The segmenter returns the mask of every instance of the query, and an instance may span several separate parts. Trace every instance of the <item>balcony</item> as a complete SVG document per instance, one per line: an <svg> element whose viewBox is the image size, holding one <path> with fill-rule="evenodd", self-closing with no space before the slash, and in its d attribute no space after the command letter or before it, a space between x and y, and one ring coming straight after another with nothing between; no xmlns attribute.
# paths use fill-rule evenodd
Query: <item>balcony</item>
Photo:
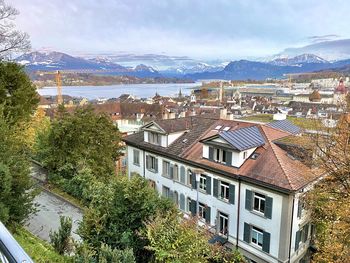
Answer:
<svg viewBox="0 0 350 263"><path fill-rule="evenodd" d="M33 263L33 261L27 254L14 238L4 225L0 221L0 263Z"/></svg>

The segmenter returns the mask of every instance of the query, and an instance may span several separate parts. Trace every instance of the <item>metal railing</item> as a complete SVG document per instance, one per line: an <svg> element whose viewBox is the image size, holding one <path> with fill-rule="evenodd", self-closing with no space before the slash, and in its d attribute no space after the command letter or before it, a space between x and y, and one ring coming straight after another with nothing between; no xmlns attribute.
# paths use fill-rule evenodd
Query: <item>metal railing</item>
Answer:
<svg viewBox="0 0 350 263"><path fill-rule="evenodd" d="M14 238L8 230L3 224L4 223L0 222L0 263L34 263L33 261L27 254Z"/></svg>

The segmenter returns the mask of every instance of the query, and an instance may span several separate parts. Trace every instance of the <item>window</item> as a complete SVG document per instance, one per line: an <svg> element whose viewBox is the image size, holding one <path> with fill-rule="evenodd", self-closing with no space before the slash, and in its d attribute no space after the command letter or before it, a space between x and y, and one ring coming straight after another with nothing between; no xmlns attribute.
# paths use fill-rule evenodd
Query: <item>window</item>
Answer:
<svg viewBox="0 0 350 263"><path fill-rule="evenodd" d="M170 196L170 189L168 187L164 186L162 188L162 195L167 198L171 197Z"/></svg>
<svg viewBox="0 0 350 263"><path fill-rule="evenodd" d="M226 163L226 151L222 149L216 149L218 148L214 149L214 160L218 162L225 163Z"/></svg>
<svg viewBox="0 0 350 263"><path fill-rule="evenodd" d="M187 198L186 207L186 211L190 213L191 211L191 202L192 202L191 198Z"/></svg>
<svg viewBox="0 0 350 263"><path fill-rule="evenodd" d="M151 171L154 172L158 172L158 161L156 157L149 155L146 158L146 168Z"/></svg>
<svg viewBox="0 0 350 263"><path fill-rule="evenodd" d="M206 219L206 205L202 203L199 203L198 212L198 216L201 218Z"/></svg>
<svg viewBox="0 0 350 263"><path fill-rule="evenodd" d="M264 214L265 212L265 204L266 196L258 193L254 193L254 197L253 210Z"/></svg>
<svg viewBox="0 0 350 263"><path fill-rule="evenodd" d="M167 161L163 161L162 171L162 175L168 177L170 177L171 170L170 172L171 167L170 166L170 162Z"/></svg>
<svg viewBox="0 0 350 263"><path fill-rule="evenodd" d="M243 153L243 159L247 159L247 152L245 150Z"/></svg>
<svg viewBox="0 0 350 263"><path fill-rule="evenodd" d="M149 143L155 144L157 145L161 145L161 135L157 133L152 132L148 132L148 139Z"/></svg>
<svg viewBox="0 0 350 263"><path fill-rule="evenodd" d="M139 151L134 149L133 152L133 164L134 164L139 166L140 164L140 159L139 161L140 153Z"/></svg>
<svg viewBox="0 0 350 263"><path fill-rule="evenodd" d="M174 194L174 201L177 207L179 207L179 196L177 191L175 191Z"/></svg>
<svg viewBox="0 0 350 263"><path fill-rule="evenodd" d="M178 172L179 168L178 170L178 165L175 164L173 168L173 179L177 181L179 181L179 177Z"/></svg>
<svg viewBox="0 0 350 263"><path fill-rule="evenodd" d="M251 229L251 243L252 243L260 247L261 249L263 245L263 230L260 229L253 226Z"/></svg>
<svg viewBox="0 0 350 263"><path fill-rule="evenodd" d="M199 189L205 191L206 193L206 188L207 178L206 176L201 174L199 180L200 180L199 183Z"/></svg>
<svg viewBox="0 0 350 263"><path fill-rule="evenodd" d="M220 181L220 198L226 201L230 200L229 199L229 183L224 182Z"/></svg>
<svg viewBox="0 0 350 263"><path fill-rule="evenodd" d="M190 185L191 187L192 183L192 177L195 176L189 168L187 171L187 185Z"/></svg>
<svg viewBox="0 0 350 263"><path fill-rule="evenodd" d="M228 215L225 214L221 212L219 212L219 233L226 236L227 234L228 236Z"/></svg>

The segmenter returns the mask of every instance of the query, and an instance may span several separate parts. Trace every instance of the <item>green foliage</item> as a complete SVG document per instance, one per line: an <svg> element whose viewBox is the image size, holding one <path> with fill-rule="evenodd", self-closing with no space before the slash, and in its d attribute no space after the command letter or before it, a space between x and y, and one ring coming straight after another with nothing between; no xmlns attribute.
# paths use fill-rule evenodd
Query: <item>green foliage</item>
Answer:
<svg viewBox="0 0 350 263"><path fill-rule="evenodd" d="M30 190L31 186L30 173L30 165L27 159L25 148L17 136L19 136L18 130L14 127L10 128L1 113L1 107L0 110L0 220L5 224L17 222L18 223L22 223L33 210L32 202L34 197L34 192Z"/></svg>
<svg viewBox="0 0 350 263"><path fill-rule="evenodd" d="M101 247L96 251L92 249L84 243L77 248L76 254L74 258L74 262L79 263L136 263L135 258L133 254L133 250L128 248L124 250L113 249L109 246L102 243Z"/></svg>
<svg viewBox="0 0 350 263"><path fill-rule="evenodd" d="M164 215L159 214L151 220L146 223L146 228L142 231L142 235L146 237L149 242L147 249L153 252L153 262L172 262L176 263L189 262L196 262L200 263L204 262L219 263L234 263L245 262L244 258L238 250L231 251L218 244L211 244L207 241L211 238L211 233L204 227L199 227L197 218L184 219L182 214L177 211L171 211Z"/></svg>
<svg viewBox="0 0 350 263"><path fill-rule="evenodd" d="M118 130L107 116L95 114L91 107L77 109L71 114L67 113L65 109L60 108L56 119L52 123L47 134L39 134L36 146L37 152L36 158L42 162L49 171L51 180L57 183L66 191L76 197L89 201L86 192L86 188L96 179L102 181L106 180L115 174L115 162L120 153L121 148L120 143L120 135Z"/></svg>
<svg viewBox="0 0 350 263"><path fill-rule="evenodd" d="M114 248L121 249L132 248L138 261L145 262L149 255L143 248L148 242L138 234L144 227L143 222L147 220L153 215L157 213L164 213L169 210L176 209L169 200L161 198L153 189L148 186L148 182L144 179L140 177L135 177L130 180L124 177L112 178L108 184L96 183L91 189L92 201L89 208L84 215L84 217L79 229L79 234L86 243L95 250L99 250L101 242Z"/></svg>
<svg viewBox="0 0 350 263"><path fill-rule="evenodd" d="M182 215L177 212L172 213L169 213L165 216L160 215L156 216L153 220L147 223L145 232L144 233L149 241L148 249L154 253L154 262L173 262L175 263L188 262L198 263L203 262L207 262L210 257L211 248L208 242L209 238L209 233L203 228L197 227L197 219L185 220L182 219Z"/></svg>
<svg viewBox="0 0 350 263"><path fill-rule="evenodd" d="M119 147L120 137L119 132L108 117L104 115L96 115L91 107L77 109L72 115L65 112L60 113L61 117L53 121L47 140L47 144L43 146L44 157L43 162L48 169L57 173L61 176L69 179L75 176L78 171L84 168L90 168L94 175L99 177L111 175L114 171L114 163L120 152L120 145Z"/></svg>
<svg viewBox="0 0 350 263"><path fill-rule="evenodd" d="M60 255L55 251L51 245L43 241L36 237L28 231L21 227L16 226L16 230L13 234L17 241L26 252L33 260L34 262L39 263L46 263L50 262L61 263L68 263L74 261L69 257Z"/></svg>
<svg viewBox="0 0 350 263"><path fill-rule="evenodd" d="M3 111L4 117L8 123L12 125L19 122L27 121L34 112L36 108L39 101L38 95L36 92L36 88L31 82L29 78L24 71L22 66L15 63L9 62L0 62L0 105L3 105Z"/></svg>
<svg viewBox="0 0 350 263"><path fill-rule="evenodd" d="M60 226L58 230L54 232L50 232L49 237L50 237L50 241L52 245L57 252L62 255L66 253L69 253L72 249L72 243L71 234L72 226L72 222L71 218L67 218L63 216L60 216Z"/></svg>

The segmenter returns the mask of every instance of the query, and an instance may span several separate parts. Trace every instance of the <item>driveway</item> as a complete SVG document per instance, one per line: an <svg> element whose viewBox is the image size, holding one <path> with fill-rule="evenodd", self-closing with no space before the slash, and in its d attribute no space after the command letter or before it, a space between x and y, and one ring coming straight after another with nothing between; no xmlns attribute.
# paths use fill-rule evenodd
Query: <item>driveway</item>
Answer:
<svg viewBox="0 0 350 263"><path fill-rule="evenodd" d="M72 205L66 201L47 191L43 189L41 193L35 197L34 202L36 203L38 212L34 214L29 217L25 224L25 228L29 231L43 240L50 241L49 235L50 231L55 231L59 228L60 224L60 216L64 216L72 218L72 235L75 240L80 241L80 237L76 233L79 224L82 220L83 214L82 210ZM32 177L33 177L40 181L45 178L45 172L43 169L39 169L37 166L33 165L32 170Z"/></svg>

